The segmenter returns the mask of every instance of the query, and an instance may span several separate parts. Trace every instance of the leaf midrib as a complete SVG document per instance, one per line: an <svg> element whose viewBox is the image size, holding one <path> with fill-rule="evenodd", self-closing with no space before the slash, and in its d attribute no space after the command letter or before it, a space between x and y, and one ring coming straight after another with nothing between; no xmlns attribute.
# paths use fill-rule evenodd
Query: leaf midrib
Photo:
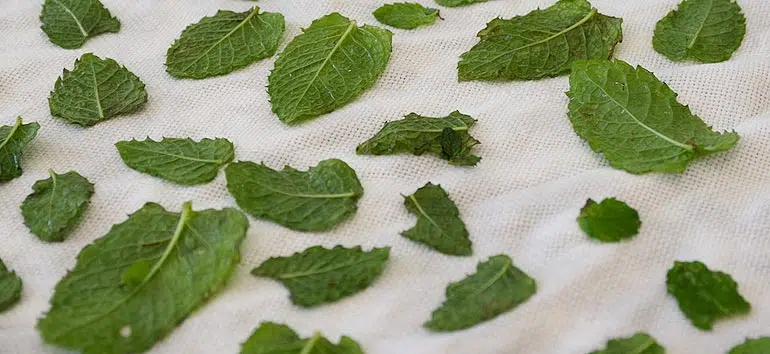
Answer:
<svg viewBox="0 0 770 354"><path fill-rule="evenodd" d="M310 340L305 344L301 350L300 354L310 354L318 341L321 337L320 333L316 332Z"/></svg>
<svg viewBox="0 0 770 354"><path fill-rule="evenodd" d="M463 298L468 298L473 297L485 291L490 287L496 283L508 270L512 264L510 259L505 259L504 264L500 271L497 273L488 281L481 287L469 295Z"/></svg>
<svg viewBox="0 0 770 354"><path fill-rule="evenodd" d="M687 49L691 49L694 45L700 33L705 25L705 24L713 9L713 0L708 0L710 1L709 5L708 10L702 20L698 28L694 34L692 39L689 44L688 43Z"/></svg>
<svg viewBox="0 0 770 354"><path fill-rule="evenodd" d="M105 117L101 102L100 101L100 96L98 86L98 81L96 77L96 71L94 63L91 63L90 68L91 66L92 80L93 80L95 100L97 105L98 112L100 120L104 120Z"/></svg>
<svg viewBox="0 0 770 354"><path fill-rule="evenodd" d="M177 158L183 160L205 163L211 163L220 165L225 162L222 160L216 160L202 159L190 157L187 156L174 154L162 151L147 149L140 147L129 147L133 150L142 152L153 153L166 156Z"/></svg>
<svg viewBox="0 0 770 354"><path fill-rule="evenodd" d="M52 180L52 188L50 200L48 204L48 209L47 226L49 233L53 234L53 210L54 202L56 195L56 188L58 184L58 180L56 175L53 170L48 170L49 174Z"/></svg>
<svg viewBox="0 0 770 354"><path fill-rule="evenodd" d="M414 196L415 195L410 195L409 197L417 208L421 215L423 216L432 224L444 235L448 235L441 226L438 225L432 217L428 215Z"/></svg>
<svg viewBox="0 0 770 354"><path fill-rule="evenodd" d="M22 125L22 121L21 117L17 117L17 118L16 122L7 136L0 144L0 150L1 150L5 147L15 134L21 126Z"/></svg>
<svg viewBox="0 0 770 354"><path fill-rule="evenodd" d="M51 0L55 3L59 5L73 18L77 25L82 35L87 38L89 35L87 31L85 30L80 21L70 9L59 1L57 0Z"/></svg>
<svg viewBox="0 0 770 354"><path fill-rule="evenodd" d="M357 194L355 192L351 192L335 194L296 194L283 191L274 188L268 185L261 183L256 179L254 183L260 186L273 192L291 197L303 198L314 199L337 199L353 197Z"/></svg>
<svg viewBox="0 0 770 354"><path fill-rule="evenodd" d="M256 6L249 15L234 28L224 36L220 40L215 43L183 69L181 71L186 71L194 65L200 60L211 52L215 48L244 26L247 23L256 15L257 15L260 9Z"/></svg>
<svg viewBox="0 0 770 354"><path fill-rule="evenodd" d="M647 338L647 340L639 346L632 351L631 351L626 354L640 354L651 347L656 343L654 339L650 338Z"/></svg>
<svg viewBox="0 0 770 354"><path fill-rule="evenodd" d="M366 256L372 253L374 250L368 253L364 253L362 258L352 262L345 263L327 268L323 268L314 270L300 272L288 273L278 276L278 279L282 279L282 280L298 278L311 276L336 271L345 268L351 267L371 261L374 258L367 258Z"/></svg>

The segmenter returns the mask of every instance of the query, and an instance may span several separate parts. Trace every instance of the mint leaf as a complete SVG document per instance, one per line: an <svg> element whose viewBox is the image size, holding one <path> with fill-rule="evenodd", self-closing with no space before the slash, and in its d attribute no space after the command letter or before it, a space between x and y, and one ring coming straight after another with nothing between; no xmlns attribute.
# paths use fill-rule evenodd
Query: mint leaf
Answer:
<svg viewBox="0 0 770 354"><path fill-rule="evenodd" d="M714 153L729 150L737 143L739 137L735 132L723 133L715 132L685 106L676 101L677 95L653 74L640 66L635 69L622 60L606 61L592 60L576 62L570 77L569 106L569 117L577 134L587 141L593 151L604 154L611 166L636 174L652 172L669 173L682 173L693 159Z"/></svg>
<svg viewBox="0 0 770 354"><path fill-rule="evenodd" d="M209 182L215 178L222 166L232 161L234 157L234 151L233 144L228 140L219 138L213 139L206 139L196 142L191 139L171 138L165 138L160 141L154 141L148 138L143 141L121 141L115 144L125 164L132 169L182 185L195 185Z"/></svg>
<svg viewBox="0 0 770 354"><path fill-rule="evenodd" d="M13 126L0 126L0 183L10 181L22 175L21 161L24 148L34 139L40 127L38 123L34 122L32 123L24 124L19 116Z"/></svg>
<svg viewBox="0 0 770 354"><path fill-rule="evenodd" d="M686 262L677 261L667 275L667 284L668 292L675 297L682 311L695 327L704 330L711 330L715 321L725 318L746 314L750 312L751 306L738 292L738 285L731 276L725 273L708 269L706 265L698 261Z"/></svg>
<svg viewBox="0 0 770 354"><path fill-rule="evenodd" d="M0 313L10 308L20 300L22 288L22 279L12 271L9 270L0 258Z"/></svg>
<svg viewBox="0 0 770 354"><path fill-rule="evenodd" d="M472 4L486 2L490 0L436 0L436 3L442 6L451 7L457 7L470 5Z"/></svg>
<svg viewBox="0 0 770 354"><path fill-rule="evenodd" d="M300 231L325 231L333 228L357 211L357 202L363 193L363 189L354 170L343 161L335 159L330 159L321 162L307 171L299 171L288 166L281 171L273 170L263 164L259 165L252 162L238 162L231 164L226 168L227 188L241 208L255 217L271 220L286 227Z"/></svg>
<svg viewBox="0 0 770 354"><path fill-rule="evenodd" d="M459 218L459 211L455 204L441 186L428 183L423 187L417 190L414 194L405 197L405 206L412 213L418 216L417 224L412 228L400 234L414 241L422 243L442 253L453 255L471 255L472 251L468 232L463 221Z"/></svg>
<svg viewBox="0 0 770 354"><path fill-rule="evenodd" d="M368 252L362 251L361 247L347 248L338 245L332 249L327 249L320 246L315 246L288 257L272 257L251 271L252 275L272 278L281 282L286 286L291 294L290 298L294 304L305 307L310 307L325 303L334 302L342 298L356 294L369 286L379 277L389 257L390 247L375 248Z"/></svg>
<svg viewBox="0 0 770 354"><path fill-rule="evenodd" d="M625 202L612 198L606 198L598 204L590 198L582 209L577 220L581 229L592 238L604 242L617 242L637 236L641 223L637 211L630 207Z"/></svg>
<svg viewBox="0 0 770 354"><path fill-rule="evenodd" d="M382 129L373 137L359 145L355 151L360 155L386 155L400 153L411 153L415 155L430 153L437 155L455 165L473 166L480 161L479 157L472 154L470 150L474 146L480 143L467 132L476 122L473 118L458 111L454 111L444 118L423 117L415 113L411 113L401 120L386 123ZM454 132L449 132L448 128Z"/></svg>
<svg viewBox="0 0 770 354"><path fill-rule="evenodd" d="M32 233L42 240L48 242L59 242L64 241L73 227L78 224L94 192L94 185L85 178L76 172L72 171L62 174L57 174L49 169L50 178L38 181L32 186L33 192L25 200L21 206L23 219Z"/></svg>
<svg viewBox="0 0 770 354"><path fill-rule="evenodd" d="M487 321L516 307L531 297L536 291L536 281L514 266L511 259L505 255L497 255L484 262L478 264L476 273L467 277L461 281L449 284L446 290L446 301L432 313L432 318L423 326L434 331L454 331L469 328L481 322Z"/></svg>
<svg viewBox="0 0 770 354"><path fill-rule="evenodd" d="M253 333L246 342L242 344L241 354L362 354L364 353L359 344L347 336L343 336L338 345L333 344L319 333L315 333L311 338L301 339L292 329L285 325L271 322L263 322Z"/></svg>
<svg viewBox="0 0 770 354"><path fill-rule="evenodd" d="M607 342L607 345L605 349L591 352L590 354L665 354L665 348L659 345L653 337L645 333L637 333L628 338L613 339Z"/></svg>
<svg viewBox="0 0 770 354"><path fill-rule="evenodd" d="M248 11L240 13L222 10L212 17L205 17L198 22L187 27L168 50L166 60L167 72L174 77L200 79L213 76L224 75L260 60L274 55L283 36L285 28L284 18L281 14L265 12L260 13L260 8L256 7Z"/></svg>
<svg viewBox="0 0 770 354"><path fill-rule="evenodd" d="M54 90L49 99L49 103L51 114L66 121L84 126L90 126L111 118L136 111L147 102L147 94L145 90L145 86L138 77L120 65L112 59L102 59L88 52L75 62L75 66L72 72L65 69L61 78L57 79Z"/></svg>
<svg viewBox="0 0 770 354"><path fill-rule="evenodd" d="M752 339L748 339L742 344L730 350L729 354L765 354L770 353L770 337L761 337L763 338Z"/></svg>
<svg viewBox="0 0 770 354"><path fill-rule="evenodd" d="M681 61L687 59L692 59L706 63L727 61L740 46L744 38L746 29L746 20L739 5L731 0L684 0L679 5L677 10L673 10L656 24L653 40L653 46L656 51L674 61Z"/></svg>
<svg viewBox="0 0 770 354"><path fill-rule="evenodd" d="M375 10L373 14L378 21L382 23L396 28L405 29L413 29L419 27L433 24L439 17L439 11L435 9L425 7L416 3L395 3L391 4L386 4Z"/></svg>
<svg viewBox="0 0 770 354"><path fill-rule="evenodd" d="M469 51L462 55L458 67L460 81L479 80L533 80L564 75L569 73L573 62L579 59L606 59L611 58L616 44L622 40L621 19L602 15L585 0L561 0L549 8L533 11L526 15L506 20L497 18L491 21L478 35L481 41Z"/></svg>
<svg viewBox="0 0 770 354"><path fill-rule="evenodd" d="M246 234L249 222L243 214L233 209L193 211L189 202L183 205L181 214L167 211L157 204L148 203L122 223L113 226L109 232L81 251L74 269L60 280L51 299L51 308L38 323L37 327L46 342L65 348L90 353L135 353L147 351L225 285L240 258L239 247ZM148 270L143 263L151 265Z"/></svg>
<svg viewBox="0 0 770 354"><path fill-rule="evenodd" d="M333 111L351 102L372 86L384 71L391 56L392 33L384 29L367 25L357 27L356 21L351 21L338 13L332 13L315 21L298 36L293 39L279 56L268 79L268 90L271 100L273 112L286 124L296 124Z"/></svg>
<svg viewBox="0 0 770 354"><path fill-rule="evenodd" d="M110 13L99 0L45 0L40 18L42 25L42 29L48 36L51 42L65 49L73 49L80 48L88 38L104 33L110 32L117 33L120 28L120 22L114 17Z"/></svg>

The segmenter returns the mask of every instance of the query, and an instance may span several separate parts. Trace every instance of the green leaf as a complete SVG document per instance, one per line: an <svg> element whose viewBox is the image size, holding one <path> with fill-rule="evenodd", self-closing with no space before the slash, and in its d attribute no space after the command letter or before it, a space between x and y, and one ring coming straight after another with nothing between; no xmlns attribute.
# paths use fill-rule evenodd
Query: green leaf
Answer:
<svg viewBox="0 0 770 354"><path fill-rule="evenodd" d="M421 155L425 153L432 153L448 161L454 165L474 166L481 158L472 154L470 150L474 146L480 143L467 132L476 122L473 118L458 111L454 111L444 118L423 117L415 113L411 113L401 120L386 123L382 129L373 137L358 146L356 152L360 155L387 155L401 153L411 153L415 155ZM448 127L453 133L447 132Z"/></svg>
<svg viewBox="0 0 770 354"><path fill-rule="evenodd" d="M125 164L132 169L182 185L197 185L212 181L217 175L220 168L234 159L234 151L233 144L228 140L219 138L213 139L206 139L196 142L191 139L171 138L165 138L160 141L154 141L148 138L143 141L121 141L115 144Z"/></svg>
<svg viewBox="0 0 770 354"><path fill-rule="evenodd" d="M249 222L243 214L233 209L193 211L189 202L184 204L181 214L167 211L157 204L149 203L121 223L113 226L107 234L82 250L78 256L76 265L56 286L50 309L38 323L38 329L46 342L65 348L95 354L146 352L225 285L240 258L239 247L246 234ZM145 272L145 263L151 264L150 272Z"/></svg>
<svg viewBox="0 0 770 354"><path fill-rule="evenodd" d="M301 339L292 329L285 325L271 322L263 322L253 333L246 342L242 344L241 354L363 354L363 351L357 342L346 336L342 337L338 345L333 344L319 333L315 333L311 338Z"/></svg>
<svg viewBox="0 0 770 354"><path fill-rule="evenodd" d="M8 270L6 266L0 258L0 313L10 308L20 300L22 288L22 279L12 271Z"/></svg>
<svg viewBox="0 0 770 354"><path fill-rule="evenodd" d="M432 313L432 318L423 326L434 331L454 331L468 328L485 321L489 320L522 304L536 292L536 281L514 266L511 259L505 255L497 255L484 262L478 264L476 273L467 277L461 281L449 284L446 290L446 301Z"/></svg>
<svg viewBox="0 0 770 354"><path fill-rule="evenodd" d="M627 338L612 339L608 342L605 349L591 352L591 354L665 354L665 349L657 343L655 339L646 333L637 333L632 336Z"/></svg>
<svg viewBox="0 0 770 354"><path fill-rule="evenodd" d="M413 29L419 27L433 24L440 17L438 9L428 8L416 3L395 3L391 4L385 4L372 13L378 21L382 23L396 28L405 29Z"/></svg>
<svg viewBox="0 0 770 354"><path fill-rule="evenodd" d="M258 165L252 162L238 162L230 164L226 169L227 187L240 207L255 217L271 220L286 227L300 231L323 231L332 229L354 213L357 208L357 202L363 193L363 189L353 169L341 160L331 159L322 162L306 171L299 171L288 166L281 171L274 170L262 164Z"/></svg>
<svg viewBox="0 0 770 354"><path fill-rule="evenodd" d="M305 307L312 307L325 303L334 302L345 297L353 295L363 290L369 286L379 277L389 257L390 247L375 248L368 252L362 251L361 247L347 248L338 245L332 249L327 249L320 246L315 246L288 257L275 257L271 258L252 270L252 275L272 278L281 282L286 286L291 294L290 298L294 304Z"/></svg>
<svg viewBox="0 0 770 354"><path fill-rule="evenodd" d="M652 172L669 173L682 173L693 159L714 153L729 150L737 143L739 137L735 132L723 133L715 132L699 118L690 112L689 108L679 103L676 94L653 74L639 66L635 69L621 60L607 61L592 60L576 62L570 77L569 106L569 117L577 134L587 141L593 151L604 154L611 166L636 174Z"/></svg>
<svg viewBox="0 0 770 354"><path fill-rule="evenodd" d="M330 112L351 102L374 84L384 71L391 56L392 32L370 25L360 26L336 12L315 21L298 36L291 41L279 56L268 79L268 92L271 98L272 109L285 124L296 124Z"/></svg>
<svg viewBox="0 0 770 354"><path fill-rule="evenodd" d="M0 183L10 181L22 175L21 161L24 148L34 139L40 127L38 123L34 122L32 123L24 124L19 116L13 126L0 126Z"/></svg>
<svg viewBox="0 0 770 354"><path fill-rule="evenodd" d="M167 72L174 77L199 79L227 74L237 69L243 68L257 61L274 55L283 36L285 28L284 18L282 14L265 12L261 13L257 6L243 13L221 10L213 17L205 17L198 22L187 27L168 50L166 60Z"/></svg>
<svg viewBox="0 0 770 354"><path fill-rule="evenodd" d="M38 181L32 186L33 192L25 200L21 206L23 218L30 231L43 241L50 242L60 242L65 240L72 228L78 224L94 192L94 185L85 178L76 172L72 171L62 174L57 174L49 169L50 178Z"/></svg>
<svg viewBox="0 0 770 354"><path fill-rule="evenodd" d="M703 330L711 330L715 321L722 319L746 314L750 312L752 306L738 293L738 285L731 276L725 273L708 269L706 265L698 261L686 262L677 261L667 275L667 284L668 292L675 297L683 313L692 323L696 327Z"/></svg>
<svg viewBox="0 0 770 354"><path fill-rule="evenodd" d="M88 38L104 33L110 32L117 33L120 28L120 22L114 17L110 13L99 0L45 0L40 18L42 25L42 29L48 36L51 42L65 49L73 49L80 48Z"/></svg>
<svg viewBox="0 0 770 354"><path fill-rule="evenodd" d="M405 206L412 213L418 216L417 224L412 228L400 234L414 241L422 243L442 253L452 255L472 255L472 250L468 232L463 221L459 218L459 211L455 204L441 186L428 183L413 194L405 197Z"/></svg>
<svg viewBox="0 0 770 354"><path fill-rule="evenodd" d="M763 338L752 339L748 339L742 344L730 350L729 354L765 354L770 353L770 337L761 337Z"/></svg>
<svg viewBox="0 0 770 354"><path fill-rule="evenodd" d="M472 4L486 2L490 0L436 0L436 3L442 6L451 7L457 7L470 5Z"/></svg>
<svg viewBox="0 0 770 354"><path fill-rule="evenodd" d="M564 75L569 73L573 62L579 59L611 59L616 44L622 40L621 19L602 15L585 0L562 0L549 8L533 11L526 15L506 20L497 18L491 21L478 35L481 41L469 51L462 55L458 67L460 81L479 80L533 80Z"/></svg>
<svg viewBox="0 0 770 354"><path fill-rule="evenodd" d="M133 112L142 107L148 101L145 86L138 77L120 65L112 59L107 58L103 60L93 54L87 53L76 61L73 71L64 70L62 77L57 79L54 90L49 99L49 103L51 114L66 121L84 126L90 126L108 119Z"/></svg>
<svg viewBox="0 0 770 354"><path fill-rule="evenodd" d="M674 61L679 61L691 59L706 63L727 61L740 46L744 38L746 29L746 20L739 5L731 0L683 0L677 10L673 10L656 24L653 40L653 46L656 51Z"/></svg>
<svg viewBox="0 0 770 354"><path fill-rule="evenodd" d="M630 207L625 202L612 198L602 200L599 204L589 198L582 210L577 220L581 229L591 238L604 242L617 242L631 238L637 235L641 224L637 211Z"/></svg>

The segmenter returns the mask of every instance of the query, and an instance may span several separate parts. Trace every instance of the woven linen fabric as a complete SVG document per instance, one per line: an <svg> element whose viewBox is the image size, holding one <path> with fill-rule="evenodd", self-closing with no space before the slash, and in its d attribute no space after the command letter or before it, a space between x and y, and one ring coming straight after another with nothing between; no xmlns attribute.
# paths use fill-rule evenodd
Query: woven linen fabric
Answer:
<svg viewBox="0 0 770 354"><path fill-rule="evenodd" d="M41 0L1 0L0 10L0 124L9 125L19 115L42 124L38 136L25 152L22 177L0 185L0 258L24 279L23 299L0 317L0 354L61 353L65 351L43 343L35 328L36 321L48 308L55 284L75 263L76 253L150 200L176 212L189 199L195 209L236 207L226 190L223 172L211 183L194 187L177 186L125 167L113 145L118 141L147 137L224 137L234 142L237 159L264 162L275 169L287 164L303 170L327 158L341 158L356 170L365 190L356 215L329 233L301 233L252 217L240 264L226 287L152 348L151 353L234 353L261 321L284 322L306 337L318 330L335 342L342 334L355 338L369 354L538 354L585 353L604 346L607 339L645 330L673 353L724 353L747 338L770 334L770 20L770 1L738 0L747 18L747 35L733 59L719 64L674 63L655 52L651 44L655 23L678 5L679 0L592 0L601 13L623 18L624 41L617 46L616 57L651 70L679 94L679 100L717 130L735 129L742 138L734 150L695 161L683 175L634 175L613 169L575 134L567 117L568 77L526 82L456 82L458 57L477 42L476 33L495 17L508 18L552 5L554 0L496 0L461 8L441 8L442 22L412 31L393 29L393 55L386 71L376 85L351 104L300 126L287 127L272 113L265 87L275 56L223 77L181 81L164 72L166 50L186 26L223 8L242 12L255 5L285 15L288 29L281 48L316 18L337 11L361 24L379 25L371 13L386 1L364 0L261 0L255 3L235 0L101 0L122 25L120 32L90 38L80 50L66 50L51 44L40 28ZM281 283L251 276L248 271L271 256L284 256L316 245L393 246L391 259L381 277L367 291L311 310L294 307ZM145 81L150 100L143 110L85 129L51 117L46 100L58 76L86 52L115 59ZM442 302L447 284L475 271L475 264L501 252L512 257L516 265L538 281L538 294L514 310L465 331L435 335L421 326ZM455 109L479 119L471 133L483 143L474 150L484 158L476 168L454 167L433 156L356 156L355 147L378 131L384 123L412 112L442 117ZM753 307L750 315L719 322L711 333L698 330L687 321L665 287L666 273L675 260L698 260L732 275ZM74 169L94 183L96 192L80 226L61 244L43 244L24 227L19 207L36 180L47 178L48 168L61 173ZM430 181L442 185L458 205L473 242L472 257L448 257L398 236L417 221L403 206L403 197ZM642 231L633 241L601 245L586 238L575 220L587 198L599 199L615 196L640 211ZM425 6L440 8L430 0L417 0Z"/></svg>

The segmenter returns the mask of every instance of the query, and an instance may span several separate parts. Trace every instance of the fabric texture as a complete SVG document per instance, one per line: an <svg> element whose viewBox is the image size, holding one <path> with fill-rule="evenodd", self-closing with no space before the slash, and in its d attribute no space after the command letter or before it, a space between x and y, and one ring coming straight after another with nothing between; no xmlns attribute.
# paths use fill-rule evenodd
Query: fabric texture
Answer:
<svg viewBox="0 0 770 354"><path fill-rule="evenodd" d="M747 37L733 58L720 64L674 63L652 50L654 24L678 5L678 0L617 1L592 0L601 13L623 18L624 41L617 47L616 57L649 69L678 92L680 101L717 130L735 129L742 139L732 151L695 161L683 175L636 175L613 169L575 134L567 117L568 77L528 82L456 82L458 56L477 43L476 33L495 17L508 18L553 4L552 0L497 0L460 8L441 8L442 22L412 31L393 29L393 57L378 83L353 103L303 125L287 127L272 113L265 87L275 56L225 76L195 81L175 79L164 71L165 52L186 26L223 8L242 12L255 5L285 15L288 29L279 51L313 20L336 10L362 24L378 24L371 13L385 2L373 0L262 0L255 2L228 0L102 0L122 24L120 32L90 38L80 50L66 50L51 44L40 28L41 1L3 0L0 15L0 125L12 124L18 115L41 124L39 134L24 154L24 175L0 186L0 258L25 280L21 302L0 316L0 353L63 353L42 342L35 328L36 319L47 309L55 284L74 264L78 251L151 200L177 212L184 201L191 200L195 209L235 207L221 172L213 183L192 187L177 186L124 166L114 145L119 140L168 137L227 138L234 142L237 160L262 161L275 169L287 164L303 170L327 158L341 158L356 170L365 190L356 215L329 233L301 233L252 217L240 264L226 288L153 348L152 353L235 353L262 320L288 324L304 337L318 330L334 341L343 333L359 341L367 353L579 354L603 347L607 339L647 331L672 353L721 353L751 337L770 334L770 187L770 15L770 1L738 0L747 18ZM391 259L380 279L365 291L335 303L307 310L292 305L281 283L249 275L250 270L272 256L286 256L314 245L336 246L392 247ZM86 129L52 118L46 100L58 76L86 52L114 59L143 79L150 99L143 110ZM421 327L443 300L446 285L473 272L477 263L501 252L510 256L516 265L538 281L538 293L521 306L491 321L460 332L434 335ZM415 112L428 116L443 116L457 109L479 120L471 134L483 143L474 149L484 159L474 168L455 167L433 156L357 156L354 148L377 132L384 122ZM753 309L749 316L719 322L712 333L692 327L666 292L665 275L675 260L699 260L734 277ZM75 170L94 183L96 192L81 224L63 244L43 244L24 226L19 207L36 180L47 178L48 168L60 173ZM403 205L403 198L428 182L442 185L457 204L474 245L473 257L447 257L398 235L416 222ZM575 221L586 200L615 196L638 210L643 223L639 235L630 242L608 245L590 241ZM417 0L425 6L440 8L430 0Z"/></svg>

